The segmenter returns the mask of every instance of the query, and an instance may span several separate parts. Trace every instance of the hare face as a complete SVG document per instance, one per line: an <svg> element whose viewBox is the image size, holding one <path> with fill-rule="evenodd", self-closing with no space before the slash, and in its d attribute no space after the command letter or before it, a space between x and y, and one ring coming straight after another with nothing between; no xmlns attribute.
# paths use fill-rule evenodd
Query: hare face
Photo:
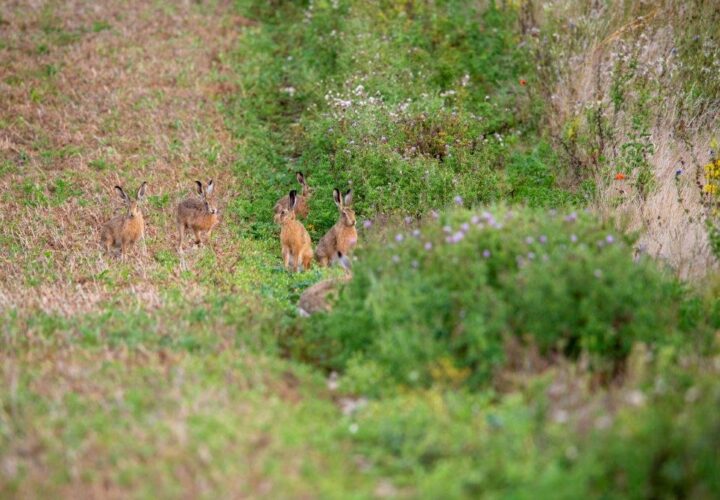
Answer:
<svg viewBox="0 0 720 500"><path fill-rule="evenodd" d="M137 201L132 201L129 206L128 209L128 217L133 218L137 218L142 216L142 214L139 208L138 203Z"/></svg>
<svg viewBox="0 0 720 500"><path fill-rule="evenodd" d="M275 216L275 222L281 225L288 223L288 222L296 219L294 210L289 210L283 207Z"/></svg>
<svg viewBox="0 0 720 500"><path fill-rule="evenodd" d="M218 213L218 210L214 202L214 201L206 199L205 202L205 209L208 214L214 215Z"/></svg>
<svg viewBox="0 0 720 500"><path fill-rule="evenodd" d="M342 208L342 220L345 226L354 227L356 223L356 220L354 210L347 208Z"/></svg>

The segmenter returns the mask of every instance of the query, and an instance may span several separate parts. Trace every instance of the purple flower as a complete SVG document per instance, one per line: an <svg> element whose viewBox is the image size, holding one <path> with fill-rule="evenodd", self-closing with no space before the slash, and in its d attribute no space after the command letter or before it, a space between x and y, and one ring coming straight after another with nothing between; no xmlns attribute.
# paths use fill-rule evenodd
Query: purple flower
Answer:
<svg viewBox="0 0 720 500"><path fill-rule="evenodd" d="M570 214L566 216L564 220L567 222L575 222L577 219L577 211L576 213L575 211Z"/></svg>
<svg viewBox="0 0 720 500"><path fill-rule="evenodd" d="M464 233L465 232L469 231L470 227L468 223L464 223L461 225L461 229Z"/></svg>
<svg viewBox="0 0 720 500"><path fill-rule="evenodd" d="M528 259L530 260L534 260L535 258L535 253L533 252L529 252L527 255Z"/></svg>
<svg viewBox="0 0 720 500"><path fill-rule="evenodd" d="M482 216L484 219L488 220L488 221L493 219L493 218L492 214L487 211L483 211Z"/></svg>
<svg viewBox="0 0 720 500"><path fill-rule="evenodd" d="M395 237L395 241L399 243L403 241L404 239L404 238L403 234L398 233Z"/></svg>
<svg viewBox="0 0 720 500"><path fill-rule="evenodd" d="M576 242L578 241L578 237L574 234L571 234L570 238L571 242L575 243Z"/></svg>
<svg viewBox="0 0 720 500"><path fill-rule="evenodd" d="M488 258L492 255L491 254L490 250L486 249L485 249L482 254L484 258Z"/></svg>
<svg viewBox="0 0 720 500"><path fill-rule="evenodd" d="M478 215L473 215L471 218L471 223L475 225L476 225L479 223L480 219Z"/></svg>
<svg viewBox="0 0 720 500"><path fill-rule="evenodd" d="M540 235L538 239L541 244L543 244L547 243L548 240L546 235Z"/></svg>
<svg viewBox="0 0 720 500"><path fill-rule="evenodd" d="M437 211L433 210L431 210L430 214L433 219L438 219L439 217L439 213Z"/></svg>
<svg viewBox="0 0 720 500"><path fill-rule="evenodd" d="M682 171L683 173L682 169L678 169L677 171L676 169L675 176L678 177L682 174Z"/></svg>
<svg viewBox="0 0 720 500"><path fill-rule="evenodd" d="M433 246L431 242L427 242L424 244L424 248L427 252L428 251L432 250Z"/></svg>
<svg viewBox="0 0 720 500"><path fill-rule="evenodd" d="M463 199L461 196L457 195L454 199L454 203L459 206L463 204Z"/></svg>
<svg viewBox="0 0 720 500"><path fill-rule="evenodd" d="M530 245L534 243L534 238L531 236L529 236L525 238L525 240L526 244Z"/></svg>
<svg viewBox="0 0 720 500"><path fill-rule="evenodd" d="M412 235L417 238L418 237L422 234L421 233L420 229L415 229L412 231Z"/></svg>
<svg viewBox="0 0 720 500"><path fill-rule="evenodd" d="M609 234L609 235L606 236L605 241L609 244L610 244L614 243L615 239L616 238L612 237L614 236Z"/></svg>
<svg viewBox="0 0 720 500"><path fill-rule="evenodd" d="M465 235L463 232L459 231L455 233L446 237L446 242L450 244L455 244L463 240Z"/></svg>
<svg viewBox="0 0 720 500"><path fill-rule="evenodd" d="M409 224L408 225L412 223L413 219L411 216L406 216L404 219L405 224Z"/></svg>
<svg viewBox="0 0 720 500"><path fill-rule="evenodd" d="M364 220L363 225L363 227L366 229L370 229L368 228L372 227L372 221L370 220Z"/></svg>

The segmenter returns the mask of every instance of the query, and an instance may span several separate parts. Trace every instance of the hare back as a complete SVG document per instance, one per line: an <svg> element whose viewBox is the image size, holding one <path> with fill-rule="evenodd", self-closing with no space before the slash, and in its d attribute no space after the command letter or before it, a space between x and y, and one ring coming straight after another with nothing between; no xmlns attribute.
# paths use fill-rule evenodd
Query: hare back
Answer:
<svg viewBox="0 0 720 500"><path fill-rule="evenodd" d="M331 260L336 255L338 251L344 254L349 254L357 242L357 229L353 226L347 226L339 222L334 225L320 241L317 248L316 255L319 258L326 258Z"/></svg>
<svg viewBox="0 0 720 500"><path fill-rule="evenodd" d="M333 278L321 281L313 285L304 291L299 300L298 306L308 314L313 314L317 312L328 312L331 308L331 304L332 296L334 296L341 285L349 281L349 277L344 277L340 278Z"/></svg>
<svg viewBox="0 0 720 500"><path fill-rule="evenodd" d="M109 220L104 226L101 235L102 242L109 242L116 246L122 243L134 243L141 237L144 231L144 220L142 215L135 217L128 217L124 215L118 215Z"/></svg>
<svg viewBox="0 0 720 500"><path fill-rule="evenodd" d="M186 199L179 204L177 210L177 222L188 228L195 230L208 230L213 228L218 222L218 218L217 214L212 214L207 212L205 202L197 199Z"/></svg>

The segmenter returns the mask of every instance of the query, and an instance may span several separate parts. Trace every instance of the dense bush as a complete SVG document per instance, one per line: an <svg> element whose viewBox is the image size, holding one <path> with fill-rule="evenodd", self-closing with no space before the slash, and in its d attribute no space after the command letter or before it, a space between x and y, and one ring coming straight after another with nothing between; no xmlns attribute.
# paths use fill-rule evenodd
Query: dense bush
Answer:
<svg viewBox="0 0 720 500"><path fill-rule="evenodd" d="M559 353L572 358L587 354L593 367L606 372L618 370L635 341L673 343L679 323L683 294L677 282L663 273L649 259L635 258L626 237L619 236L585 214L566 214L500 207L481 214L460 209L448 211L438 220L426 221L417 228L405 225L400 232L381 236L360 258L352 283L344 290L334 311L307 324L305 334L295 343L296 349L314 351L322 362L343 367L351 358L372 360L383 373L405 384L427 384L448 370L474 387L482 383L505 361L504 342L509 335L534 343L546 354Z"/></svg>

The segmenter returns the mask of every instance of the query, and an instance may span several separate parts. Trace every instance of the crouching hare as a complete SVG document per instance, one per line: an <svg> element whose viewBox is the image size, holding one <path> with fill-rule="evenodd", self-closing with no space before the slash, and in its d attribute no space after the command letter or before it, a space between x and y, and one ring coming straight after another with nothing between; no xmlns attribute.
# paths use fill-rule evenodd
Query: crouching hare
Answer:
<svg viewBox="0 0 720 500"><path fill-rule="evenodd" d="M205 187L201 181L196 181L199 198L188 198L179 203L177 207L177 226L179 234L179 240L178 247L181 251L186 230L192 230L195 236L195 244L201 245L201 233L206 233L206 241L209 241L213 228L218 224L219 220L218 210L213 201L212 195L214 190L214 183L211 179Z"/></svg>
<svg viewBox="0 0 720 500"><path fill-rule="evenodd" d="M144 199L147 183L143 182L137 192L136 199L132 201L120 185L113 187L127 208L126 213L114 217L107 222L103 227L101 233L101 241L109 255L111 247L120 248L121 257L124 261L128 248L144 237L145 226L143 214L138 205Z"/></svg>
<svg viewBox="0 0 720 500"><path fill-rule="evenodd" d="M345 271L345 275L341 277L327 279L319 282L311 286L304 291L301 296L298 303L298 312L300 316L307 317L318 312L327 312L331 310L333 302L338 290L342 284L346 283L352 279L351 267L349 259L338 251L337 257L337 261Z"/></svg>
<svg viewBox="0 0 720 500"><path fill-rule="evenodd" d="M308 206L308 201L311 194L310 189L302 172L298 171L296 174L296 178L302 188L302 194L297 195L297 202L294 210L297 218L307 219L309 209ZM277 216L282 209L290 209L290 199L288 195L286 195L278 201L274 207L274 214Z"/></svg>
<svg viewBox="0 0 720 500"><path fill-rule="evenodd" d="M338 252L348 257L358 240L356 226L355 228L356 220L354 210L350 207L352 204L352 189L348 190L342 198L339 189L333 189L333 196L334 200L341 214L337 222L319 242L316 251L316 258L320 266L326 266L336 258Z"/></svg>
<svg viewBox="0 0 720 500"><path fill-rule="evenodd" d="M292 267L299 273L301 269L306 270L310 268L313 256L312 246L310 237L307 231L301 223L296 220L295 209L298 199L296 190L292 190L289 194L290 205L286 208L281 208L279 212L275 215L275 222L281 226L280 238L282 247L282 255L285 267L289 271Z"/></svg>

